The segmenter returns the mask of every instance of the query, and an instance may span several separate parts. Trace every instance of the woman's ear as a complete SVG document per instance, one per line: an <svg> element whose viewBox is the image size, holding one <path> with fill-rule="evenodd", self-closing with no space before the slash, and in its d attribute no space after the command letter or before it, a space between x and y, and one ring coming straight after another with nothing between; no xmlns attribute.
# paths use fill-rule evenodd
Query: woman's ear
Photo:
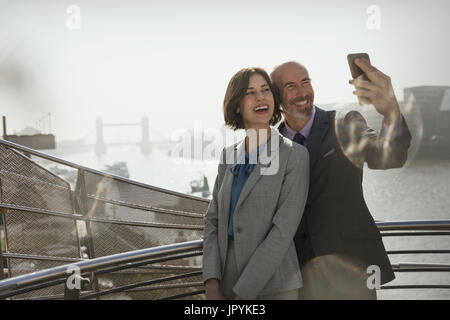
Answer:
<svg viewBox="0 0 450 320"><path fill-rule="evenodd" d="M236 114L240 114L240 108L239 106L236 110Z"/></svg>

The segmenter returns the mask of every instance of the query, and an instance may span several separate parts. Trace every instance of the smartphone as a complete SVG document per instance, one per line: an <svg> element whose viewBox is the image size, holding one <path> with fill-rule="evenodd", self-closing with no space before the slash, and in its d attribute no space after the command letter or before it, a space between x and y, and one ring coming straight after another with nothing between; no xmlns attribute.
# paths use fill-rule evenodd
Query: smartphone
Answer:
<svg viewBox="0 0 450 320"><path fill-rule="evenodd" d="M352 76L354 79L364 74L365 80L367 80L367 77L364 73L354 62L355 59L360 58L367 60L370 64L370 59L368 54L366 53L357 53L353 54L348 54L347 57L348 62Z"/></svg>
<svg viewBox="0 0 450 320"><path fill-rule="evenodd" d="M370 64L370 59L368 54L366 53L357 53L353 54L348 54L347 57L348 62L353 79L360 78L364 79L362 80L370 81L366 75L354 62L355 59L360 58L367 60ZM367 104L371 104L371 103L370 99L362 97L358 97L358 100L360 105Z"/></svg>

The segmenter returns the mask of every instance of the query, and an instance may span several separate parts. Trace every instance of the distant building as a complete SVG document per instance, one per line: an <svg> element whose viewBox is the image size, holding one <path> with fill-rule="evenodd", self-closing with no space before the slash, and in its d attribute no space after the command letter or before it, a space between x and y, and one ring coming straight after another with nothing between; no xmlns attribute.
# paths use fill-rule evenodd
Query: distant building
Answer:
<svg viewBox="0 0 450 320"><path fill-rule="evenodd" d="M420 117L422 124L421 144L419 150L418 157L423 158L450 158L450 86L419 86L421 87L404 88L404 100L408 107L417 107L420 113Z"/></svg>
<svg viewBox="0 0 450 320"><path fill-rule="evenodd" d="M11 135L7 135L6 119L3 115L3 139L20 145L34 149L40 150L45 149L55 149L56 147L55 136L52 134L42 134L37 130L35 128L27 127L20 132L18 136L17 134Z"/></svg>
<svg viewBox="0 0 450 320"><path fill-rule="evenodd" d="M23 146L38 150L48 150L56 148L55 137L53 134L39 134L35 135L9 135L3 136L3 139Z"/></svg>

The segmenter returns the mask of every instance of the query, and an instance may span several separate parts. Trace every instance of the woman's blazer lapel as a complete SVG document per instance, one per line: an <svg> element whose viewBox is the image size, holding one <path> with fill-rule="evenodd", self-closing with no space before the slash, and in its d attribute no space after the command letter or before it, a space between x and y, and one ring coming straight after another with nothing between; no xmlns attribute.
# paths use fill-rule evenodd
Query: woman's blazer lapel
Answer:
<svg viewBox="0 0 450 320"><path fill-rule="evenodd" d="M272 163L279 155L279 145L281 141L280 134L275 130L271 130L271 138L267 143L259 158L262 161L258 161L245 184L242 190L235 208L234 214L238 213L238 210L240 206L245 200L253 188L262 176L266 174L276 174L277 172L272 172L268 169L272 164ZM244 148L245 144L243 142L240 148Z"/></svg>

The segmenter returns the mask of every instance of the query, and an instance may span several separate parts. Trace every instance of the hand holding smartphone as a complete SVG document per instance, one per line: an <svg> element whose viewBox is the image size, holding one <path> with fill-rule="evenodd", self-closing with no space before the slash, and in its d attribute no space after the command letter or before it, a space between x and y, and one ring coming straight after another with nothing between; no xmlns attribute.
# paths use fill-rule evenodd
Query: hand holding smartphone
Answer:
<svg viewBox="0 0 450 320"><path fill-rule="evenodd" d="M359 58L367 60L370 64L370 59L368 54L366 53L356 53L354 54L348 54L347 57L348 62L353 79L362 79L368 81L370 81L365 73L356 65L354 61ZM358 101L360 105L369 104L371 104L370 98L358 97ZM358 89L364 89L360 87L355 87Z"/></svg>

